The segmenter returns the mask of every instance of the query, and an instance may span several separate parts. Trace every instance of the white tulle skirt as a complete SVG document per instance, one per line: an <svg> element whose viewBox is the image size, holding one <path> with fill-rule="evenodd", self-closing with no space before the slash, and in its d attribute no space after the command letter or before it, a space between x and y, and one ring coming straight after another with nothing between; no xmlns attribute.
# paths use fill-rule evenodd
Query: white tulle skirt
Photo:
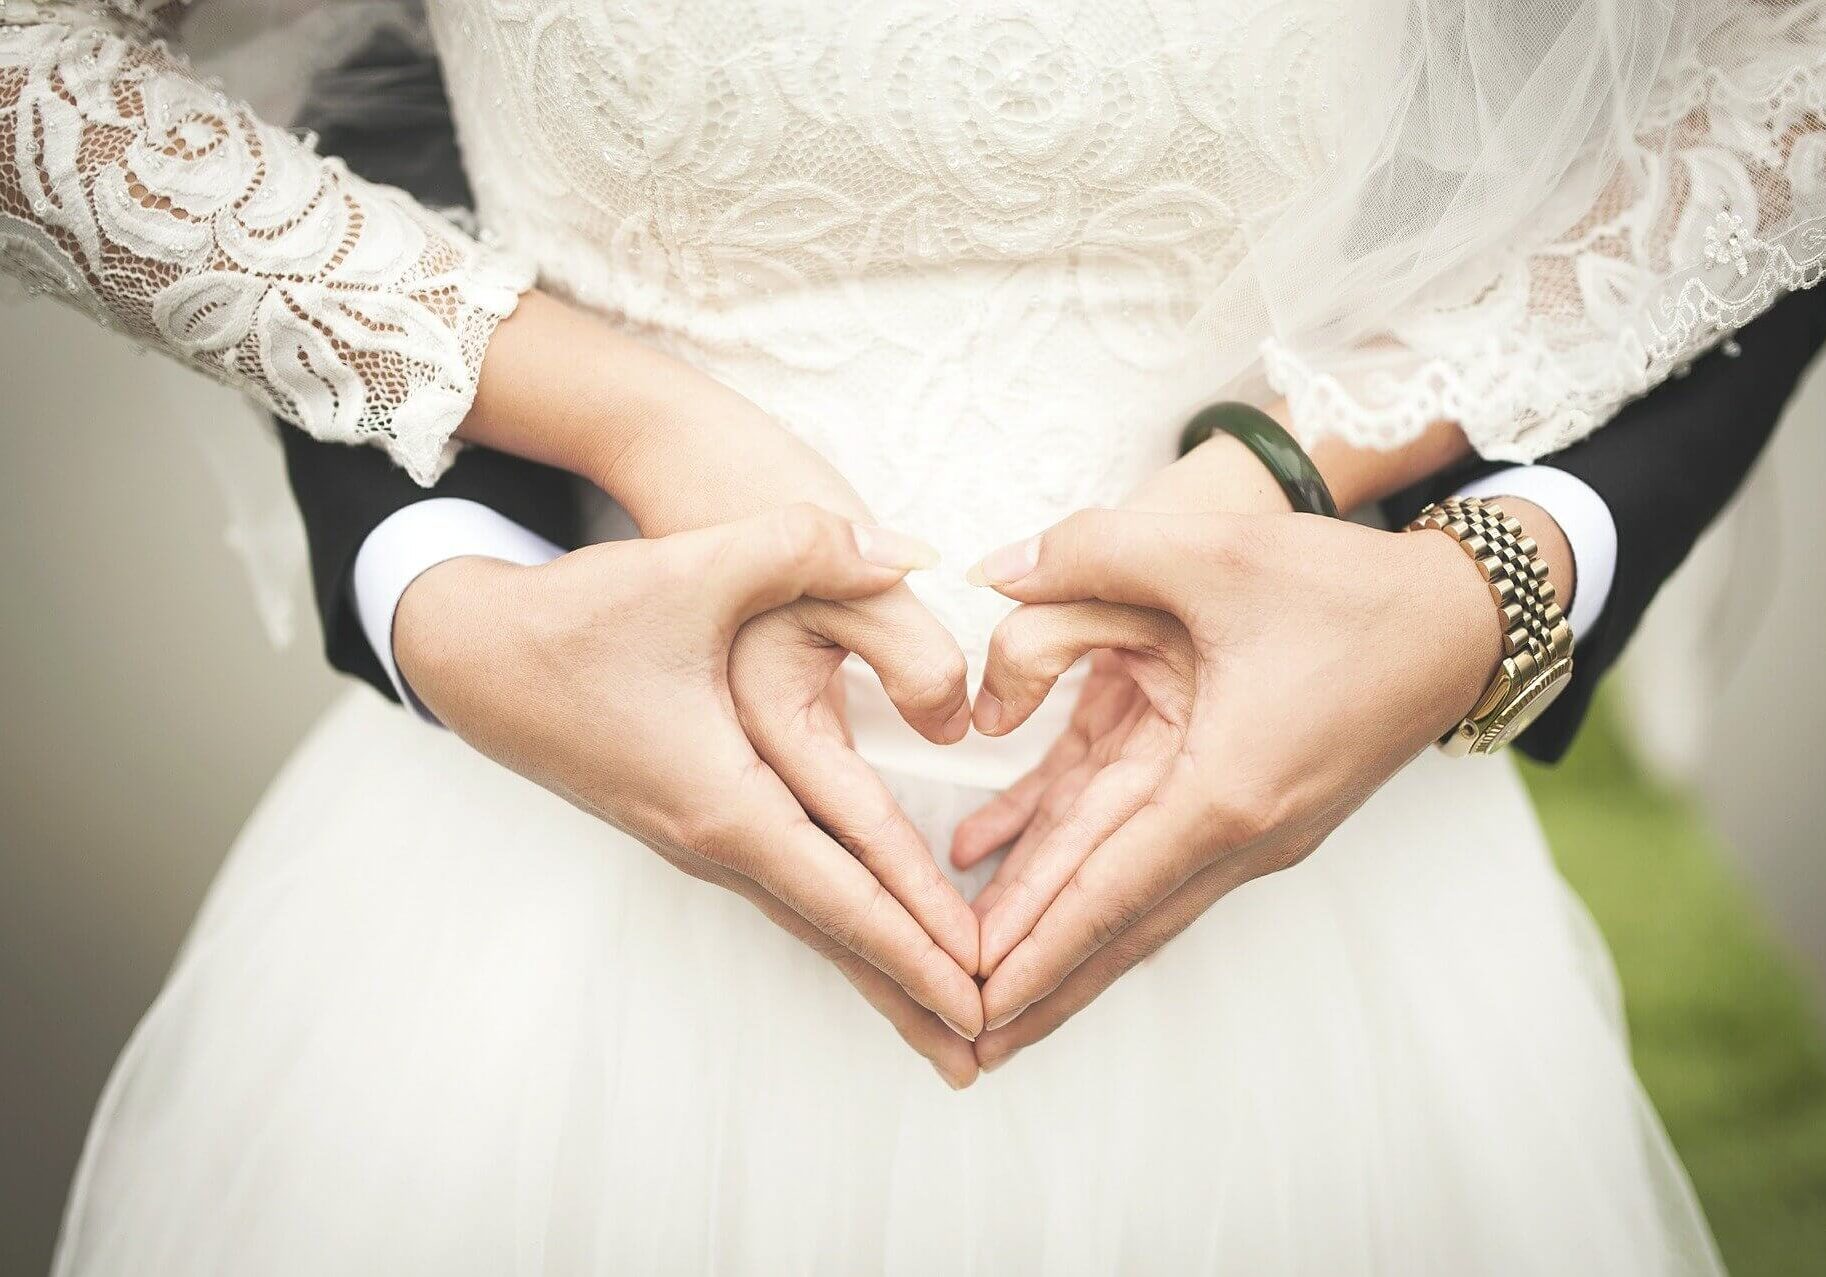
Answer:
<svg viewBox="0 0 1826 1277"><path fill-rule="evenodd" d="M1522 789L1509 766L1423 757L1384 789L1303 866L1240 889L1060 1031L967 1091L953 1094L833 970L738 899L685 877L642 848L363 692L341 702L303 745L243 832L166 987L127 1047L101 1102L67 1213L56 1272L73 1277L227 1274L1052 1274L1659 1274L1715 1272L1718 1262L1686 1181L1632 1072L1604 950L1553 869ZM938 847L983 790L891 777L908 810Z"/></svg>

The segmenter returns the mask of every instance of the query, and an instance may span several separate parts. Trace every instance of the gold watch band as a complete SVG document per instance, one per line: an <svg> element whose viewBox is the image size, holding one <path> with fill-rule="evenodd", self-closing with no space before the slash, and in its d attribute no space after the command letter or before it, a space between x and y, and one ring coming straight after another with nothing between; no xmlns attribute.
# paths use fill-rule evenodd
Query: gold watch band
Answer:
<svg viewBox="0 0 1826 1277"><path fill-rule="evenodd" d="M1449 499L1426 507L1409 526L1409 531L1438 530L1452 537L1479 568L1499 610L1504 633L1502 661L1497 672L1472 710L1438 745L1449 753L1493 752L1520 730L1518 719L1531 708L1537 714L1570 677L1574 639L1535 541L1524 533L1521 524L1494 503L1469 497Z"/></svg>

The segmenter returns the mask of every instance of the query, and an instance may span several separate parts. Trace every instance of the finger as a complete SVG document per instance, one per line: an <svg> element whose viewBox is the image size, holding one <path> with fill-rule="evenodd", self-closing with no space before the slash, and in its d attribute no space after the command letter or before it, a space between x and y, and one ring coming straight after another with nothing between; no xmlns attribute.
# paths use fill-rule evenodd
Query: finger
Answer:
<svg viewBox="0 0 1826 1277"><path fill-rule="evenodd" d="M1037 766L960 821L953 834L951 860L955 867L967 870L1020 834L1033 818L1044 793L1055 780L1076 765L1090 748L1083 734L1069 730L1057 739Z"/></svg>
<svg viewBox="0 0 1826 1277"><path fill-rule="evenodd" d="M1113 943L1104 946L1069 974L1053 992L1039 1000L1006 1025L980 1035L974 1046L979 1065L985 1072L1000 1066L1019 1050L1045 1038L1086 1007L1130 969L1173 939L1235 885L1229 865L1214 865L1200 871Z"/></svg>
<svg viewBox="0 0 1826 1277"><path fill-rule="evenodd" d="M986 918L1002 895L1018 879L1035 852L1097 771L1099 767L1087 760L1070 769L1057 778L1040 801L1033 820L1022 831L992 876L972 902L972 909L979 919ZM979 978L989 974L982 968L979 941Z"/></svg>
<svg viewBox="0 0 1826 1277"><path fill-rule="evenodd" d="M1217 820L1183 773L1179 772L1080 865L1028 933L998 965L982 989L985 1023L999 1028L1053 990L1088 957L1121 935L1204 864L1205 822Z"/></svg>
<svg viewBox="0 0 1826 1277"><path fill-rule="evenodd" d="M1050 693L1058 678L1087 654L1098 649L1155 650L1166 646L1177 623L1164 613L1101 602L1026 604L1002 619L991 636L982 685L977 695L973 722L979 732L1000 736L1021 725Z"/></svg>
<svg viewBox="0 0 1826 1277"><path fill-rule="evenodd" d="M1091 742L1074 765L1062 771L1040 799L1033 814L989 882L971 904L979 918L985 916L998 898L1023 870L1037 848L1068 811L1095 773L1119 755L1136 726L1149 712L1149 704L1132 681L1125 678L1093 683L1074 712L1070 732Z"/></svg>
<svg viewBox="0 0 1826 1277"><path fill-rule="evenodd" d="M926 1058L953 1089L962 1089L975 1080L978 1070L971 1044L911 998L886 975L851 951L838 945L798 914L748 879L729 873L725 885L745 896L774 923L831 961L860 993L887 1020L914 1051Z"/></svg>
<svg viewBox="0 0 1826 1277"><path fill-rule="evenodd" d="M807 614L806 624L829 641L857 655L873 669L887 695L910 726L935 743L953 744L966 734L969 724L969 698L966 661L955 639L908 588L898 588L850 605L819 608Z"/></svg>
<svg viewBox="0 0 1826 1277"><path fill-rule="evenodd" d="M969 571L968 579L1022 602L1068 602L1095 599L1157 609L1179 615L1188 597L1187 574L1205 556L1206 546L1228 522L1221 516L1172 515L1100 509L1078 511L1039 535L995 550Z"/></svg>
<svg viewBox="0 0 1826 1277"><path fill-rule="evenodd" d="M840 945L851 950L895 980L913 999L954 1026L961 1035L973 1039L982 1027L982 1006L974 978L939 946L880 881L809 820L776 774L760 767L747 796L731 795L706 843L708 857L747 875Z"/></svg>
<svg viewBox="0 0 1826 1277"><path fill-rule="evenodd" d="M719 525L675 534L653 542L702 593L722 609L728 623L735 627L755 615L807 595L830 599L853 599L879 593L900 581L908 571L935 565L937 552L916 539L890 530L860 525L813 505L799 504Z"/></svg>
<svg viewBox="0 0 1826 1277"><path fill-rule="evenodd" d="M755 749L798 799L805 812L876 878L965 972L976 972L978 941L977 921L967 902L940 870L931 851L874 769L832 734L795 728L794 722L760 718L750 722L750 736Z"/></svg>
<svg viewBox="0 0 1826 1277"><path fill-rule="evenodd" d="M1106 649L1093 658L1092 670L1065 731L1038 765L1013 786L967 818L954 833L953 862L965 869L1018 835L1024 839L1033 822L1046 813L1045 795L1084 760L1094 742L1119 723L1125 713L1142 699L1138 688L1113 660L1114 654ZM972 906L980 915L987 906L982 892ZM1006 859L995 875L1000 878Z"/></svg>
<svg viewBox="0 0 1826 1277"><path fill-rule="evenodd" d="M1086 860L1135 814L1159 788L1171 759L1154 754L1122 758L1095 772L1063 816L1025 860L992 907L983 915L979 974L992 975L1018 944L1033 933L1041 918Z"/></svg>

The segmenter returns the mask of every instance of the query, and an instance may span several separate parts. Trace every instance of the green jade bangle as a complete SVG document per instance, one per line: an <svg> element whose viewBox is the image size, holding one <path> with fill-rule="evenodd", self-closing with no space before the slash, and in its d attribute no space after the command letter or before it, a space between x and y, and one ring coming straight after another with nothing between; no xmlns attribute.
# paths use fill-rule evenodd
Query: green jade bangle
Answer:
<svg viewBox="0 0 1826 1277"><path fill-rule="evenodd" d="M1237 439L1254 454L1274 478L1296 512L1338 517L1336 503L1313 461L1289 433L1264 412L1248 404L1230 401L1213 404L1196 413L1181 433L1179 455L1183 457L1219 432Z"/></svg>

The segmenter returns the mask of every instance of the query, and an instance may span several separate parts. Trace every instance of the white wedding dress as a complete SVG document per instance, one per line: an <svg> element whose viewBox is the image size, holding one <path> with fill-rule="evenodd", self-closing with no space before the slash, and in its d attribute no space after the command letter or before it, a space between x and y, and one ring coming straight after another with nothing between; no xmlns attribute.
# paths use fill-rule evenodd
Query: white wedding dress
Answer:
<svg viewBox="0 0 1826 1277"><path fill-rule="evenodd" d="M761 1273L1691 1274L1718 1269L1704 1221L1632 1070L1602 943L1555 872L1521 786L1508 764L1418 758L1301 866L1241 888L1050 1038L964 1093L951 1093L829 967L758 913L364 692L334 708L284 770L235 847L176 967L108 1083L69 1203L58 1274ZM379 441L424 480L436 476L490 331L531 276L697 363L765 406L845 472L884 523L929 537L949 561L915 585L975 658L1005 603L956 579L980 552L1123 493L1170 459L1187 411L1248 381L1211 352L1245 342L1303 418L1386 440L1449 409L1489 452L1538 453L1818 271L1819 136L1800 125L1823 65L1820 6L1746 6L1756 27L1640 105L1636 177L1548 243L1510 242L1386 319L1379 348L1412 358L1365 377L1279 326L1270 287L1213 329L1206 301L1337 168L1375 39L1345 2L786 3L782 0L433 0L430 10L490 248L311 154L191 79L120 14L11 0L0 39L0 256L12 270L248 389L324 438ZM857 739L941 854L958 819L1032 760L1068 709L1069 687L1013 738L940 750L911 735L865 675L850 690Z"/></svg>

